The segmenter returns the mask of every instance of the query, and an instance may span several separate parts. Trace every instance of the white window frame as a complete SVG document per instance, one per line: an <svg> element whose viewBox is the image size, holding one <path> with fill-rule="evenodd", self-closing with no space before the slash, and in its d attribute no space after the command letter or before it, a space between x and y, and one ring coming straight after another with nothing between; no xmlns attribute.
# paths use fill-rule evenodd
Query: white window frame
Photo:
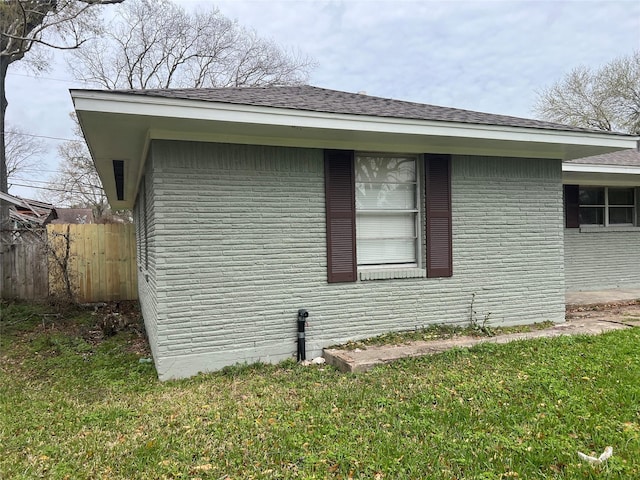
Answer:
<svg viewBox="0 0 640 480"><path fill-rule="evenodd" d="M580 224L581 227L626 227L635 226L635 220L638 214L636 210L637 208L637 189L633 187L613 187L603 186L581 185L578 187L581 188L604 189L604 204L592 205L579 204L579 209L584 208L604 208L604 213L603 224ZM629 205L610 205L609 200L609 189L611 188L615 189L617 188L633 190L633 203ZM617 223L611 224L609 219L610 215L609 212L610 208L632 208L632 223Z"/></svg>
<svg viewBox="0 0 640 480"><path fill-rule="evenodd" d="M414 262L384 264L386 263L361 263L357 257L357 270L391 269L416 268L422 268L422 238L423 232L421 219L423 212L423 208L421 194L421 181L423 169L422 155L416 154L392 153L368 152L355 152L355 167L357 170L357 163L361 157L372 157L393 159L394 158L412 158L415 163L415 209L393 210L388 211L371 209L358 209L356 203L356 224L357 226L357 218L360 214L373 213L388 213L390 216L396 213L410 213L414 215L415 246L414 244L415 258ZM356 227L356 243L358 239L358 232ZM358 249L355 254L358 258Z"/></svg>

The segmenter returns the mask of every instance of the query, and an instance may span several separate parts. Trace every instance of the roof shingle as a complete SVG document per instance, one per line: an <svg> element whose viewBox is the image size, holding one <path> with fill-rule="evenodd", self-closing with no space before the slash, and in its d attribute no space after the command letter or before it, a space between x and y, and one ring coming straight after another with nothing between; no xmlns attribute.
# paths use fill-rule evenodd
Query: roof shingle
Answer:
<svg viewBox="0 0 640 480"><path fill-rule="evenodd" d="M530 119L424 104L332 90L306 85L294 86L243 87L221 88L173 89L123 90L109 91L114 93L187 100L270 107L337 114L363 115L381 117L486 125L529 128L575 132L602 132L583 128Z"/></svg>
<svg viewBox="0 0 640 480"><path fill-rule="evenodd" d="M640 151L632 149L630 150L623 150L611 153L581 158L569 161L569 163L582 164L609 165L629 166L640 167Z"/></svg>

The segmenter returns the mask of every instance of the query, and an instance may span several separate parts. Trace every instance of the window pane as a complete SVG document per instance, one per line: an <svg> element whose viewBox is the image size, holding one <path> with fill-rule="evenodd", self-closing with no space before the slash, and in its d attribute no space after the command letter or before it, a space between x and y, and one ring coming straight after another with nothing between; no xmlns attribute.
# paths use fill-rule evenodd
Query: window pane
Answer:
<svg viewBox="0 0 640 480"><path fill-rule="evenodd" d="M604 225L604 207L580 207L579 212L579 223L582 225Z"/></svg>
<svg viewBox="0 0 640 480"><path fill-rule="evenodd" d="M408 239L368 239L358 237L357 241L358 263L362 265L392 264L411 263L415 262L415 241Z"/></svg>
<svg viewBox="0 0 640 480"><path fill-rule="evenodd" d="M418 208L417 201L417 158L412 156L402 156L396 157L380 155L358 155L355 162L356 184L356 229L358 265L377 265L411 263L416 263L417 245L416 217Z"/></svg>
<svg viewBox="0 0 640 480"><path fill-rule="evenodd" d="M609 212L609 224L633 224L633 215L634 211L633 207L610 207Z"/></svg>
<svg viewBox="0 0 640 480"><path fill-rule="evenodd" d="M358 237L367 238L416 238L415 225L415 218L414 214L396 214L392 215L376 214L358 214L356 218L356 228Z"/></svg>
<svg viewBox="0 0 640 480"><path fill-rule="evenodd" d="M356 209L365 209L414 210L416 202L415 184L386 184L356 183Z"/></svg>
<svg viewBox="0 0 640 480"><path fill-rule="evenodd" d="M604 205L604 187L580 187L579 194L579 199L580 205Z"/></svg>
<svg viewBox="0 0 640 480"><path fill-rule="evenodd" d="M409 157L386 157L358 156L356 164L356 182L365 183L404 183L416 181L416 165L415 158Z"/></svg>
<svg viewBox="0 0 640 480"><path fill-rule="evenodd" d="M634 188L609 188L608 191L609 201L609 205L617 205L634 206Z"/></svg>

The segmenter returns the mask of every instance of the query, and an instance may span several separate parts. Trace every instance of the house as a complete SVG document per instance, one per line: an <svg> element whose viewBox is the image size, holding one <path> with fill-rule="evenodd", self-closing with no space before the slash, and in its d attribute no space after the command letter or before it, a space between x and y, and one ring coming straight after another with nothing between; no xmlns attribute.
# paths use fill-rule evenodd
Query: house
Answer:
<svg viewBox="0 0 640 480"><path fill-rule="evenodd" d="M53 205L35 200L23 198L5 193L0 191L0 198L9 204L9 217L13 228L17 230L24 229L40 228L51 222L57 218L57 212Z"/></svg>
<svg viewBox="0 0 640 480"><path fill-rule="evenodd" d="M12 224L15 229L43 227L48 224L82 224L95 223L94 217L92 209L78 208L56 208L51 204L35 200L23 198L5 193L0 192L0 198L10 204L9 213Z"/></svg>
<svg viewBox="0 0 640 480"><path fill-rule="evenodd" d="M298 309L307 310L306 351L309 357L320 355L324 347L388 332L421 328L430 324L467 324L471 316L488 317L492 325L512 325L543 321L564 322L565 295L563 187L563 161L635 148L639 138L531 120L413 103L305 86L287 87L107 91L71 90L76 112L112 207L133 209L137 232L140 302L159 379L184 377L241 362L277 361L296 355Z"/></svg>
<svg viewBox="0 0 640 480"><path fill-rule="evenodd" d="M568 291L597 290L616 288L640 288L640 150L632 149L567 161L563 165L563 177L565 201L565 282Z"/></svg>

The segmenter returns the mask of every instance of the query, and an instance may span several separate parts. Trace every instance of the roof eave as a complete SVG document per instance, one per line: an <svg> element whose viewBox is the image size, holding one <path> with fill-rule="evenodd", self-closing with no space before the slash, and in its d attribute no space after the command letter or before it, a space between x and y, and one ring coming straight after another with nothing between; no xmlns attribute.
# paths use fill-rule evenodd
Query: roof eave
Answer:
<svg viewBox="0 0 640 480"><path fill-rule="evenodd" d="M258 106L185 99L176 99L161 97L148 97L130 94L95 91L70 90L76 109L115 114L155 117L171 117L177 119L193 119L291 127L407 134L423 134L503 140L522 140L531 141L537 136L554 137L556 143L568 143L584 145L610 146L616 149L635 148L640 137L607 132L563 130L432 120L425 120L350 114L331 113L273 107Z"/></svg>
<svg viewBox="0 0 640 480"><path fill-rule="evenodd" d="M360 149L414 153L422 152L550 158L567 160L635 147L639 138L600 132L582 132L477 124L331 113L204 101L153 97L111 92L71 90L72 96L79 120L110 202L114 208L132 208L149 143L155 139L183 140L321 148ZM125 195L122 201L117 200L112 168L112 160L125 160Z"/></svg>
<svg viewBox="0 0 640 480"><path fill-rule="evenodd" d="M564 162L562 166L563 174L563 184L570 184L608 186L640 186L640 166L616 165L592 164L581 164Z"/></svg>

